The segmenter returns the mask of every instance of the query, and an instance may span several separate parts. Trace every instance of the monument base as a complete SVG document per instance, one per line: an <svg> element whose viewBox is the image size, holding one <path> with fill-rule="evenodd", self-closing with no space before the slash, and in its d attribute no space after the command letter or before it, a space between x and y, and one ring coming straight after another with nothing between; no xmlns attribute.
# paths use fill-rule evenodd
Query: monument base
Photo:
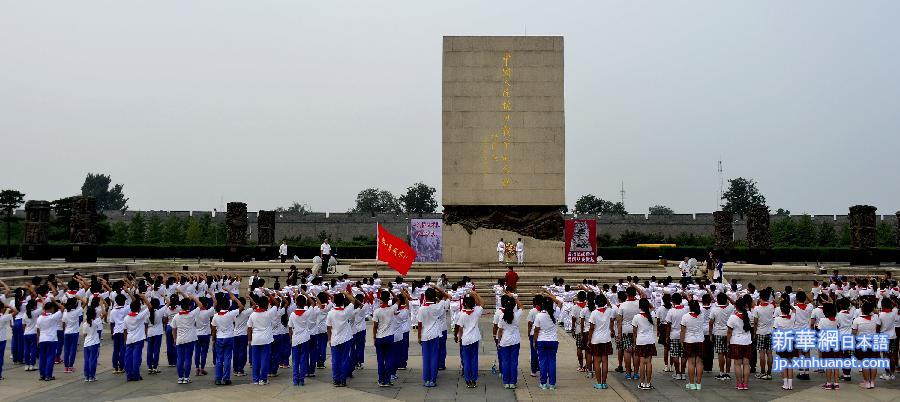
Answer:
<svg viewBox="0 0 900 402"><path fill-rule="evenodd" d="M93 244L69 244L67 247L66 262L97 262L97 246Z"/></svg>
<svg viewBox="0 0 900 402"><path fill-rule="evenodd" d="M223 259L224 262L240 262L249 261L251 257L250 252L246 246L238 245L226 245L224 254Z"/></svg>
<svg viewBox="0 0 900 402"><path fill-rule="evenodd" d="M50 249L48 244L25 244L21 246L21 252L22 260L50 260L51 258Z"/></svg>
<svg viewBox="0 0 900 402"><path fill-rule="evenodd" d="M773 257L772 250L768 249L748 249L746 259L747 263L751 264L764 265L772 265L773 261Z"/></svg>
<svg viewBox="0 0 900 402"><path fill-rule="evenodd" d="M278 257L278 247L270 245L264 245L262 246L256 246L255 250L254 257L257 261L267 261Z"/></svg>
<svg viewBox="0 0 900 402"><path fill-rule="evenodd" d="M878 253L878 250L874 248L868 249L850 249L850 266L871 265L880 265L880 261Z"/></svg>
<svg viewBox="0 0 900 402"><path fill-rule="evenodd" d="M470 234L460 225L454 224L444 225L443 232L443 262L460 263L485 263L498 261L498 254L495 249L501 237L506 242L515 242L521 237L525 247L525 262L530 263L559 264L564 262L564 241L541 240L508 231L495 229L477 229Z"/></svg>

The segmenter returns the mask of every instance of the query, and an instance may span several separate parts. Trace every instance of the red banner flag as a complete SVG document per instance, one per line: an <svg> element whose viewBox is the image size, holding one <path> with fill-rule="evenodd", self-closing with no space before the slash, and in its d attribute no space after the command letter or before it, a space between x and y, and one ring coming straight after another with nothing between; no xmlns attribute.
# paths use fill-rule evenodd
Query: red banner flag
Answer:
<svg viewBox="0 0 900 402"><path fill-rule="evenodd" d="M405 242L401 239L391 234L378 223L377 229L378 233L378 249L377 247L378 260L386 262L388 266L397 271L404 276L407 274L412 264L416 257L416 252Z"/></svg>

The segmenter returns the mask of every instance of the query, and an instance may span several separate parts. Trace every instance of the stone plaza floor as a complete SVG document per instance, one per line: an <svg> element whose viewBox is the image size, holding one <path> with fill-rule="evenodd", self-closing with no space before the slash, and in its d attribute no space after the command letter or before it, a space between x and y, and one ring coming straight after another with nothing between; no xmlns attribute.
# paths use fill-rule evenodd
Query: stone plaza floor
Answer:
<svg viewBox="0 0 900 402"><path fill-rule="evenodd" d="M3 375L6 379L0 382L0 401L37 401L60 400L91 401L123 400L146 401L262 401L277 400L388 401L452 401L467 402L490 401L583 401L591 400L652 401L792 400L813 401L900 401L900 379L890 383L878 379L876 390L862 390L856 384L862 376L854 372L854 382L843 383L840 391L827 391L820 388L823 378L821 374L814 374L811 381L795 381L793 391L782 391L780 379L769 381L751 379L749 391L735 391L733 381L721 382L705 374L702 391L688 391L684 389L684 381L673 381L668 373L662 373L662 360L659 356L654 362L654 390L637 390L637 381L625 381L622 374L611 372L608 381L610 388L606 390L592 389L593 381L577 371L573 340L560 329L557 390L541 390L536 379L529 376L529 350L526 343L520 349L519 387L515 390L504 389L498 377L491 375L490 368L495 361L496 349L490 339L490 320L483 317L481 325L483 337L479 359L480 376L477 388L468 389L461 375L457 345L448 341L447 370L439 372L437 388L423 388L421 378L421 354L412 333L409 370L398 372L400 379L395 387L383 388L377 387L374 348L371 344L371 331L368 332L365 369L356 371L347 388L334 388L330 382L330 361L327 369L317 371L318 377L307 379L305 388L291 386L290 370L279 370L280 376L271 379L268 386L249 385L250 377L234 377L235 386L214 386L210 356L208 362L210 375L201 377L192 376L193 383L185 385L176 384L175 369L165 366L165 344L162 351L161 374L143 375L144 381L126 382L123 375L112 374L110 363L111 343L106 332L100 356L96 383L84 383L81 376L82 350L78 351L75 373L66 374L58 364L54 371L57 381L39 382L37 372L25 372L23 366L11 364L7 346Z"/></svg>

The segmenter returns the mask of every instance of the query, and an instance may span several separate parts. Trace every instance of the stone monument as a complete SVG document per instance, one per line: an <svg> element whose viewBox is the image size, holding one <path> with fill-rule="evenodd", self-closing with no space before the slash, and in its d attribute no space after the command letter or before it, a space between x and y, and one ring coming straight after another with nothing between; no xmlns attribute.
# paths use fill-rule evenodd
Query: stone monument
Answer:
<svg viewBox="0 0 900 402"><path fill-rule="evenodd" d="M565 146L563 38L558 36L443 37L442 120L442 203L444 207L443 258L445 262L497 262L496 246L501 237L508 243L522 238L526 247L525 262L562 263L564 259L562 210L565 204Z"/></svg>
<svg viewBox="0 0 900 402"><path fill-rule="evenodd" d="M747 258L747 263L766 265L772 265L772 243L769 229L770 223L770 213L769 208L765 205L758 204L751 207L747 216L747 240L749 248Z"/></svg>
<svg viewBox="0 0 900 402"><path fill-rule="evenodd" d="M96 262L97 258L96 236L95 229L97 215L95 198L86 196L77 196L72 198L72 206L69 229L70 244L68 246L66 262Z"/></svg>
<svg viewBox="0 0 900 402"><path fill-rule="evenodd" d="M239 202L230 202L227 204L226 217L226 251L224 261L229 262L236 262L245 260L247 255L246 251L248 222L247 217L247 207L245 203Z"/></svg>
<svg viewBox="0 0 900 402"><path fill-rule="evenodd" d="M880 265L876 245L876 207L867 205L856 205L849 208L850 238L850 265Z"/></svg>
<svg viewBox="0 0 900 402"><path fill-rule="evenodd" d="M713 214L714 228L714 238L716 253L724 261L730 260L730 253L733 246L733 213L726 211L715 211Z"/></svg>
<svg viewBox="0 0 900 402"><path fill-rule="evenodd" d="M41 200L29 200L25 205L24 240L22 246L22 260L49 260L51 256L49 251L48 238L50 210L51 208L50 202Z"/></svg>
<svg viewBox="0 0 900 402"><path fill-rule="evenodd" d="M275 225L276 215L275 211L270 211L260 210L257 215L257 235L258 239L256 256L257 260L267 260L274 257L277 253L278 248L275 245Z"/></svg>

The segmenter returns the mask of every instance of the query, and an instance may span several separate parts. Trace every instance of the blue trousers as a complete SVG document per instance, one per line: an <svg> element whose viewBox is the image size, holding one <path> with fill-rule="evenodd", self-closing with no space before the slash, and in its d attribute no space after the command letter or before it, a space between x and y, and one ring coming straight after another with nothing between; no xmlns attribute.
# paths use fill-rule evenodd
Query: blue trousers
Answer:
<svg viewBox="0 0 900 402"><path fill-rule="evenodd" d="M125 337L125 333L117 333L113 335L113 350L111 360L112 358L112 365L114 369L119 370L124 369L124 357Z"/></svg>
<svg viewBox="0 0 900 402"><path fill-rule="evenodd" d="M37 350L38 343L37 342L38 339L37 334L24 334L23 337L23 357L25 365L33 366L36 364Z"/></svg>
<svg viewBox="0 0 900 402"><path fill-rule="evenodd" d="M354 344L353 349L353 361L354 365L360 365L364 363L365 346L366 336L366 330L357 333L353 335L353 340Z"/></svg>
<svg viewBox="0 0 900 402"><path fill-rule="evenodd" d="M191 369L192 356L195 346L195 342L188 342L176 345L176 370L179 378L185 379L190 377Z"/></svg>
<svg viewBox="0 0 900 402"><path fill-rule="evenodd" d="M374 342L375 346L377 363L378 379L379 384L387 384L391 382L391 377L394 373L394 348L393 335L381 338L376 338Z"/></svg>
<svg viewBox="0 0 900 402"><path fill-rule="evenodd" d="M536 346L533 343L533 336L529 335L530 362L530 368L532 374L539 372L539 362L537 350Z"/></svg>
<svg viewBox="0 0 900 402"><path fill-rule="evenodd" d="M157 369L159 365L161 347L162 339L163 335L155 335L157 336L148 337L146 341L147 341L147 364L149 368Z"/></svg>
<svg viewBox="0 0 900 402"><path fill-rule="evenodd" d="M64 348L64 354L63 359L64 363L64 367L73 368L75 363L77 350L79 339L79 333L70 333L64 334L63 340Z"/></svg>
<svg viewBox="0 0 900 402"><path fill-rule="evenodd" d="M402 338L395 342L394 349L394 361L393 374L396 374L396 368L406 368L408 363L409 349L409 340L410 332L404 332Z"/></svg>
<svg viewBox="0 0 900 402"><path fill-rule="evenodd" d="M308 377L314 375L316 370L316 365L318 358L318 337L315 335L310 335L310 340L308 341L307 366L306 376Z"/></svg>
<svg viewBox="0 0 900 402"><path fill-rule="evenodd" d="M438 369L446 369L446 361L447 351L446 347L448 336L447 331L443 331L440 340L441 340L438 347Z"/></svg>
<svg viewBox="0 0 900 402"><path fill-rule="evenodd" d="M55 353L55 359L60 360L61 360L64 347L64 343L63 343L65 332L64 334L64 330L60 329L61 330L57 330L57 343Z"/></svg>
<svg viewBox="0 0 900 402"><path fill-rule="evenodd" d="M177 355L175 341L172 335L172 330L171 326L166 326L165 331L165 336L166 342L167 362L170 367L176 365Z"/></svg>
<svg viewBox="0 0 900 402"><path fill-rule="evenodd" d="M283 339L282 335L273 335L273 342L271 346L270 355L269 354L270 359L268 369L268 374L270 375L277 374L280 362L283 345Z"/></svg>
<svg viewBox="0 0 900 402"><path fill-rule="evenodd" d="M85 379L91 379L95 378L96 374L97 365L99 356L100 344L95 344L95 345L84 347L83 353L84 365L84 375Z"/></svg>
<svg viewBox="0 0 900 402"><path fill-rule="evenodd" d="M279 364L284 365L289 365L292 352L292 348L290 336L289 334L278 335L282 338L281 343L281 347L279 357Z"/></svg>
<svg viewBox="0 0 900 402"><path fill-rule="evenodd" d="M315 335L317 338L316 345L317 349L316 360L318 365L324 366L327 356L326 357L327 343L327 334L325 333Z"/></svg>
<svg viewBox="0 0 900 402"><path fill-rule="evenodd" d="M248 354L247 335L238 335L234 337L233 367L234 371L238 373L243 373L247 360Z"/></svg>
<svg viewBox="0 0 900 402"><path fill-rule="evenodd" d="M215 378L217 380L231 380L231 367L234 348L234 338L216 338L216 349Z"/></svg>
<svg viewBox="0 0 900 402"><path fill-rule="evenodd" d="M556 385L556 361L558 346L558 341L538 341L537 344L539 361L540 379L540 383L543 384Z"/></svg>
<svg viewBox="0 0 900 402"><path fill-rule="evenodd" d="M520 348L520 344L514 344L514 345L499 347L500 357L500 363L503 384L517 384L518 366L518 361Z"/></svg>
<svg viewBox="0 0 900 402"><path fill-rule="evenodd" d="M478 377L478 354L480 342L475 342L471 344L460 346L460 351L463 369L463 375L466 381L477 381Z"/></svg>
<svg viewBox="0 0 900 402"><path fill-rule="evenodd" d="M195 346L194 364L197 369L205 369L207 357L209 349L210 343L210 335L198 335L198 339Z"/></svg>
<svg viewBox="0 0 900 402"><path fill-rule="evenodd" d="M335 383L344 383L352 370L350 358L351 359L352 340L331 347L332 378Z"/></svg>
<svg viewBox="0 0 900 402"><path fill-rule="evenodd" d="M292 356L291 360L292 364L293 382L294 385L304 385L305 381L304 381L309 364L309 351L310 341L308 341L292 347Z"/></svg>
<svg viewBox="0 0 900 402"><path fill-rule="evenodd" d="M13 363L24 363L24 327L21 319L16 319L13 321L12 332L12 337L11 352Z"/></svg>
<svg viewBox="0 0 900 402"><path fill-rule="evenodd" d="M422 374L423 382L436 382L437 374L438 371L439 345L441 341L440 337L425 341L421 345L422 351L422 357L423 361Z"/></svg>
<svg viewBox="0 0 900 402"><path fill-rule="evenodd" d="M252 382L267 381L268 377L271 351L272 344L266 344L264 345L252 345L251 348Z"/></svg>
<svg viewBox="0 0 900 402"><path fill-rule="evenodd" d="M144 344L144 340L141 340L125 345L125 365L126 379L132 381L141 380L140 370L142 363L142 359Z"/></svg>
<svg viewBox="0 0 900 402"><path fill-rule="evenodd" d="M2 377L3 365L5 354L6 341L0 341L0 377Z"/></svg>
<svg viewBox="0 0 900 402"><path fill-rule="evenodd" d="M53 376L53 370L55 354L58 341L46 341L38 343L39 367L40 378L49 378Z"/></svg>

